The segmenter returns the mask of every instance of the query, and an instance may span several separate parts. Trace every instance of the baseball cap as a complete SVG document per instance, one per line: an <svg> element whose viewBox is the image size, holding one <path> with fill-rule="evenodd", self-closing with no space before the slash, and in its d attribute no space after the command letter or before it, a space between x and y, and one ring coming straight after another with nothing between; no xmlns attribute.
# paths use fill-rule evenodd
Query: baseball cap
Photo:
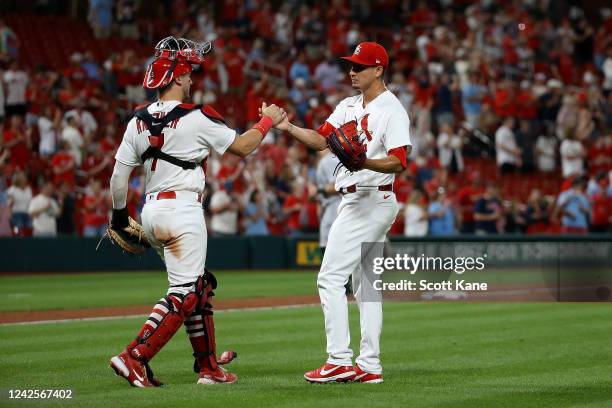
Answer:
<svg viewBox="0 0 612 408"><path fill-rule="evenodd" d="M386 68L388 65L388 54L383 46L374 42L362 42L356 47L352 56L340 57L343 59L359 65L368 66L382 66Z"/></svg>

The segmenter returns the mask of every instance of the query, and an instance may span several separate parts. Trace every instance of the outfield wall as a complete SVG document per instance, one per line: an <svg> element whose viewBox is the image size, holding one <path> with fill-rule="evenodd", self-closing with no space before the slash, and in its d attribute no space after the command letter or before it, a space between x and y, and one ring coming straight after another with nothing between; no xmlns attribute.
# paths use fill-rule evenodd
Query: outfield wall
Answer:
<svg viewBox="0 0 612 408"><path fill-rule="evenodd" d="M0 272L57 272L88 271L137 270L163 270L164 266L157 254L151 250L141 256L131 256L126 254L107 240L103 241L97 251L98 239L75 237L62 237L58 238L0 238ZM298 237L251 237L209 238L207 260L207 265L211 270L224 269L265 269L314 268L320 266L321 256L316 235L306 235ZM603 246L607 259L612 258L612 235L558 236L500 236L481 237L472 236L407 238L403 237L392 237L392 242L402 242L411 247L417 252L423 247L445 243L481 243L484 248L505 262L510 258L514 259L514 264L519 265L531 254L530 250L539 243L576 243L588 247L590 243L609 243Z"/></svg>

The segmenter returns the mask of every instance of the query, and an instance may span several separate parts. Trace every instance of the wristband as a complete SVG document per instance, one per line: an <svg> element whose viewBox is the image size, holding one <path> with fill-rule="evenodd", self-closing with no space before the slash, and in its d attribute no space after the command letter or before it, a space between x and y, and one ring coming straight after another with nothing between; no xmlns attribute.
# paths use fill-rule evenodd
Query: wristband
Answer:
<svg viewBox="0 0 612 408"><path fill-rule="evenodd" d="M258 131L265 137L265 136L273 126L273 120L268 116L263 116L258 123L254 124L252 128Z"/></svg>
<svg viewBox="0 0 612 408"><path fill-rule="evenodd" d="M124 228L128 226L129 224L129 219L128 221L129 214L126 206L125 208L121 209L113 209L112 213L111 224L113 227L118 228Z"/></svg>

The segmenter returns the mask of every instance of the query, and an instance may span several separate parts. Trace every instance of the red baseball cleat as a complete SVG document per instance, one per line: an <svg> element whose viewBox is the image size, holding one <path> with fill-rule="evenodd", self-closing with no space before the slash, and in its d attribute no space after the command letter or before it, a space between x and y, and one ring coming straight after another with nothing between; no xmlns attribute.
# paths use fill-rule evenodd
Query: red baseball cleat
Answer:
<svg viewBox="0 0 612 408"><path fill-rule="evenodd" d="M237 376L221 367L219 367L213 371L209 369L203 369L200 371L199 378L197 384L211 385L216 384L222 384L220 383L228 384L233 383L237 381Z"/></svg>
<svg viewBox="0 0 612 408"><path fill-rule="evenodd" d="M323 366L315 370L309 371L304 374L304 378L309 382L314 383L339 382L343 382L350 381L355 376L355 372L352 366L343 366L326 363Z"/></svg>
<svg viewBox="0 0 612 408"><path fill-rule="evenodd" d="M130 356L128 352L124 351L118 355L111 358L110 363L110 367L113 368L117 376L124 377L132 386L142 388L155 386L155 384L150 381L148 377L145 365L136 359Z"/></svg>
<svg viewBox="0 0 612 408"><path fill-rule="evenodd" d="M382 374L375 374L366 372L363 370L356 363L354 370L355 370L355 374L352 380L355 382L368 383L383 383L383 378Z"/></svg>

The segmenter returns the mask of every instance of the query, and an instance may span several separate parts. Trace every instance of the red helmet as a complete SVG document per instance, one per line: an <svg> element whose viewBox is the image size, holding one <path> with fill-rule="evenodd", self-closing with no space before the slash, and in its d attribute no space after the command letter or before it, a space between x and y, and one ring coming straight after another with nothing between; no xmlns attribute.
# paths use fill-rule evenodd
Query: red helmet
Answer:
<svg viewBox="0 0 612 408"><path fill-rule="evenodd" d="M147 69L143 81L143 88L153 89L166 86L176 77L189 73L202 64L204 60L204 55L212 49L212 44L208 41L199 43L186 39L169 36L163 39L156 45L155 50L154 59Z"/></svg>

